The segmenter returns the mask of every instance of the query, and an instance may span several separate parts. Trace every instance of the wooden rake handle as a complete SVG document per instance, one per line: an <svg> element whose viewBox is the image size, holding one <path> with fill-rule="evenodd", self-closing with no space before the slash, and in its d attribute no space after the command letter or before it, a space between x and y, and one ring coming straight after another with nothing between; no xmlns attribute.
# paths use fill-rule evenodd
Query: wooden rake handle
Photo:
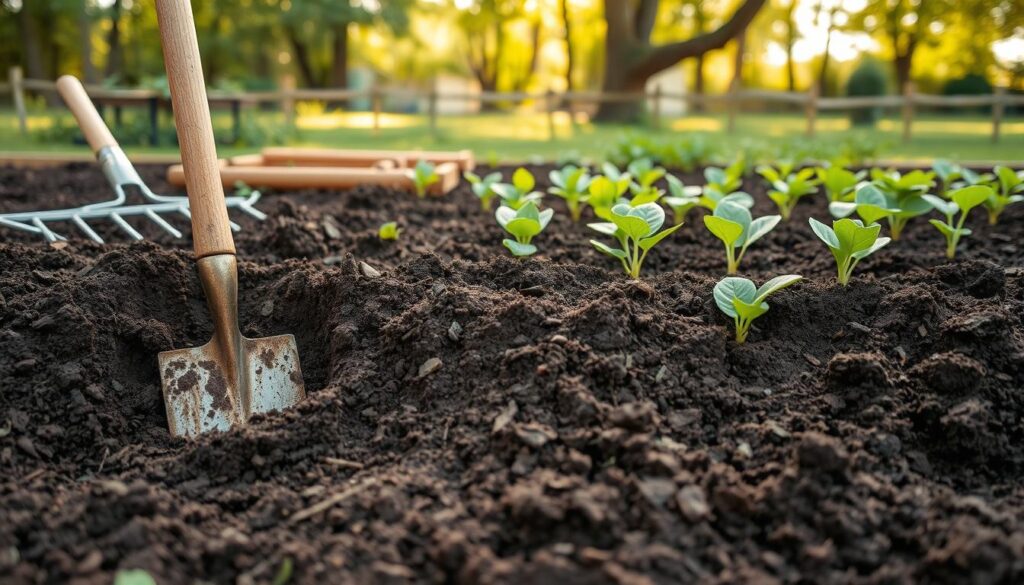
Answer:
<svg viewBox="0 0 1024 585"><path fill-rule="evenodd" d="M194 250L197 259L209 256L235 253L220 175L215 143L191 4L190 0L156 0L157 16L179 143L185 175L193 227Z"/></svg>
<svg viewBox="0 0 1024 585"><path fill-rule="evenodd" d="M100 115L80 81L76 77L69 75L64 75L57 80L56 85L59 93L74 116L94 154L98 154L103 148L119 146L117 142Z"/></svg>

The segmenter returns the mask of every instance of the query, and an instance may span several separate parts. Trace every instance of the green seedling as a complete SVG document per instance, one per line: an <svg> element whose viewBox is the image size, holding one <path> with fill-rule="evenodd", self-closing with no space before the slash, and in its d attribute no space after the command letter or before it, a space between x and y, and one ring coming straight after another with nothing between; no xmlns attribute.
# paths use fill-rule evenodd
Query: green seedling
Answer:
<svg viewBox="0 0 1024 585"><path fill-rule="evenodd" d="M650 249L677 230L682 225L675 225L659 232L665 221L665 212L657 203L648 203L633 207L625 203L621 203L612 207L608 223L592 223L587 226L598 232L612 237L619 242L620 248L613 248L603 243L593 240L589 241L595 248L605 254L620 260L626 273L633 279L638 279L642 265Z"/></svg>
<svg viewBox="0 0 1024 585"><path fill-rule="evenodd" d="M783 173L791 168L791 166L783 166L778 170L769 166L762 166L757 170L771 185L768 195L777 206L783 219L788 221L793 209L801 198L815 192L818 182L815 178L815 172L813 168L805 168L795 172Z"/></svg>
<svg viewBox="0 0 1024 585"><path fill-rule="evenodd" d="M401 229L397 227L397 222L388 222L380 225L378 232L379 239L385 241L394 241L398 239Z"/></svg>
<svg viewBox="0 0 1024 585"><path fill-rule="evenodd" d="M741 158L728 167L724 169L716 167L705 167L704 172L706 186L722 194L729 194L738 191L742 185L743 173L745 165Z"/></svg>
<svg viewBox="0 0 1024 585"><path fill-rule="evenodd" d="M839 166L832 166L827 168L819 166L816 170L817 179L824 189L830 202L840 201L848 202L853 200L858 183L866 176L866 172L862 171L855 173Z"/></svg>
<svg viewBox="0 0 1024 585"><path fill-rule="evenodd" d="M993 196L994 192L990 186L976 185L953 190L950 194L950 200L946 200L936 196L930 195L923 196L927 203L945 216L946 222L935 219L928 220L945 236L947 244L946 256L950 259L955 258L956 248L961 238L971 234L971 230L963 227L967 217L972 209L983 204ZM959 219L954 227L955 215L960 212Z"/></svg>
<svg viewBox="0 0 1024 585"><path fill-rule="evenodd" d="M998 166L993 169L995 176L992 195L985 203L988 213L988 220L990 225L996 225L999 217L1008 205L1024 201L1024 172L1015 172L1008 167Z"/></svg>
<svg viewBox="0 0 1024 585"><path fill-rule="evenodd" d="M539 211L536 204L532 201L528 201L518 210L509 207L501 206L496 210L495 215L498 224L516 239L504 239L503 244L515 256L528 256L537 252L537 248L531 243L532 239L546 228L553 215L553 209Z"/></svg>
<svg viewBox="0 0 1024 585"><path fill-rule="evenodd" d="M439 181L440 177L436 172L436 167L432 163L421 160L415 166L413 172L413 178L416 194L418 197L422 198L426 196L428 188Z"/></svg>
<svg viewBox="0 0 1024 585"><path fill-rule="evenodd" d="M941 185L939 193L943 195L952 187L955 182L963 179L963 167L955 163L941 159L936 159L932 165L932 170L939 181Z"/></svg>
<svg viewBox="0 0 1024 585"><path fill-rule="evenodd" d="M809 222L814 232L828 247L836 260L839 283L845 287L848 283L853 271L859 261L880 249L890 242L890 237L879 237L881 226L876 223L866 226L860 220L842 219L834 221L832 228L810 217Z"/></svg>
<svg viewBox="0 0 1024 585"><path fill-rule="evenodd" d="M934 185L934 173L915 170L903 175L896 171L884 171L880 169L872 169L871 174L872 184L885 196L886 202L885 207L894 211L886 216L889 223L891 236L894 241L899 239L904 228L911 218L930 212L931 206L922 198Z"/></svg>
<svg viewBox="0 0 1024 585"><path fill-rule="evenodd" d="M783 275L769 280L758 289L750 279L735 277L726 277L715 285L713 294L716 304L722 312L734 319L736 342L741 344L745 342L753 321L768 311L769 306L765 301L770 295L796 283L803 278L799 275Z"/></svg>
<svg viewBox="0 0 1024 585"><path fill-rule="evenodd" d="M753 197L745 192L739 191L727 193L718 190L717 186L707 185L702 189L702 193L698 201L698 205L712 212L723 202L730 202L741 206L748 209L752 208L754 203Z"/></svg>
<svg viewBox="0 0 1024 585"><path fill-rule="evenodd" d="M597 217L609 221L611 220L611 211L613 207L621 203L629 203L623 196L629 188L631 180L629 175L622 175L616 180L610 178L606 175L600 175L593 178L588 186L587 202L591 207Z"/></svg>
<svg viewBox="0 0 1024 585"><path fill-rule="evenodd" d="M654 186L656 182L666 175L666 170L662 167L653 165L650 159L642 158L629 163L628 172L633 179L629 187L633 196L629 204L634 207L648 203L657 202L664 194L662 190Z"/></svg>
<svg viewBox="0 0 1024 585"><path fill-rule="evenodd" d="M673 212L674 224L679 225L683 224L686 216L688 212L699 204L702 188L698 186L685 186L681 180L671 174L665 177L669 187L669 195L664 197L662 200Z"/></svg>
<svg viewBox="0 0 1024 585"><path fill-rule="evenodd" d="M500 172L493 172L481 178L481 177L470 171L466 171L463 176L468 181L475 196L480 200L481 208L484 211L490 211L493 199L497 194L492 187L503 179Z"/></svg>
<svg viewBox="0 0 1024 585"><path fill-rule="evenodd" d="M844 218L856 212L866 225L871 225L889 217L901 210L891 207L888 199L874 184L864 183L857 188L853 201L848 202L836 201L829 204L829 211L836 218Z"/></svg>
<svg viewBox="0 0 1024 585"><path fill-rule="evenodd" d="M501 205L517 210L529 203L539 204L543 197L542 192L534 191L535 179L532 174L524 168L519 168L513 174L512 183L493 183L491 189L501 198Z"/></svg>
<svg viewBox="0 0 1024 585"><path fill-rule="evenodd" d="M581 204L586 202L589 195L587 190L592 180L586 169L570 165L558 170L550 171L549 178L553 186L547 191L565 200L573 222L579 221L582 209Z"/></svg>
<svg viewBox="0 0 1024 585"><path fill-rule="evenodd" d="M717 206L713 215L704 215L704 222L709 231L724 243L726 252L728 274L735 274L742 259L747 249L751 244L771 231L781 220L781 216L777 215L765 216L753 220L749 210L737 204L730 202L723 202Z"/></svg>

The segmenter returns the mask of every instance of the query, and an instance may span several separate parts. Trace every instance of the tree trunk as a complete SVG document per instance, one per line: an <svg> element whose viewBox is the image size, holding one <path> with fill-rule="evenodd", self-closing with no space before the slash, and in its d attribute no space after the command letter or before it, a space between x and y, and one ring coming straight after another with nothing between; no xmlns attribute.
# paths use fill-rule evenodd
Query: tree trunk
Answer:
<svg viewBox="0 0 1024 585"><path fill-rule="evenodd" d="M331 74L332 86L341 89L346 89L348 86L348 48L349 22L337 24L333 29L333 58Z"/></svg>
<svg viewBox="0 0 1024 585"><path fill-rule="evenodd" d="M40 79L46 79L46 74L44 68L42 47L39 28L36 17L28 7L23 5L19 13L19 26L24 44L26 73L27 78Z"/></svg>
<svg viewBox="0 0 1024 585"><path fill-rule="evenodd" d="M121 37L120 30L122 10L122 0L115 0L111 6L111 27L108 33L108 39L109 53L104 76L108 78L117 76L121 74L123 63L123 49L121 45Z"/></svg>
<svg viewBox="0 0 1024 585"><path fill-rule="evenodd" d="M827 97L829 93L827 87L827 76L830 57L830 47L834 28L831 19L826 34L826 42L819 71L817 78L817 83L820 97Z"/></svg>
<svg viewBox="0 0 1024 585"><path fill-rule="evenodd" d="M572 91L574 86L573 81L574 66L573 53L572 31L568 8L568 0L561 0L560 5L565 34L566 67L565 74L566 91Z"/></svg>
<svg viewBox="0 0 1024 585"><path fill-rule="evenodd" d="M629 0L604 0L607 29L605 42L606 54L603 89L607 93L639 93L643 91L649 78L685 59L698 56L722 47L744 30L767 0L745 0L728 21L715 30L684 41L655 46L650 45L649 36L656 12L657 0L641 0L635 11ZM629 121L637 119L642 110L643 98L639 96L636 101L602 103L595 116L596 121Z"/></svg>
<svg viewBox="0 0 1024 585"><path fill-rule="evenodd" d="M698 55L695 59L694 82L693 93L698 96L703 96L705 92L704 58L704 55ZM703 102L699 101L694 102L693 109L694 112L702 112L705 110Z"/></svg>
<svg viewBox="0 0 1024 585"><path fill-rule="evenodd" d="M292 47L292 51L301 76L305 85L312 88L318 87L318 81L313 68L307 46L298 37L292 27L286 27L288 39Z"/></svg>
<svg viewBox="0 0 1024 585"><path fill-rule="evenodd" d="M536 70L540 49L541 20L537 19L532 23L530 35L530 57L523 75L517 78L513 84L512 89L515 91L525 91Z"/></svg>
<svg viewBox="0 0 1024 585"><path fill-rule="evenodd" d="M894 70L897 84L896 93L902 93L907 84L911 79L911 72L913 56L913 49L909 49L906 53L897 53L894 59Z"/></svg>
<svg viewBox="0 0 1024 585"><path fill-rule="evenodd" d="M796 4L796 0L790 0L790 4L786 14L785 25L786 23L786 56L787 78L787 88L790 93L796 91L795 66L793 56L793 49L796 39L796 27L793 16Z"/></svg>
<svg viewBox="0 0 1024 585"><path fill-rule="evenodd" d="M92 25L89 13L87 8L88 2L83 0L78 20L81 45L82 70L83 78L86 84L96 83L98 78L96 69L92 60L93 53L92 32Z"/></svg>
<svg viewBox="0 0 1024 585"><path fill-rule="evenodd" d="M740 89L743 85L743 71L745 60L746 38L746 33L745 31L736 38L736 52L734 58L734 68L733 75L730 86L731 88Z"/></svg>

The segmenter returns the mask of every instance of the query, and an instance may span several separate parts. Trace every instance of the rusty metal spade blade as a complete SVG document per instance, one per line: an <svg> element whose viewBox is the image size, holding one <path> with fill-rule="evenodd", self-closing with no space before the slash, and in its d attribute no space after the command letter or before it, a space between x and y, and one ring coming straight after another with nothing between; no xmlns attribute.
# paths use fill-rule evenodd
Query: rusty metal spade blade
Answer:
<svg viewBox="0 0 1024 585"><path fill-rule="evenodd" d="M203 258L197 261L197 267L213 320L214 332L212 339L203 346L161 352L158 357L163 392L171 435L189 437L212 431L225 430L248 421L252 415L282 410L299 402L305 395L297 348L293 335L285 335L253 339L244 337L239 330L237 314L237 268L235 256L226 254Z"/></svg>

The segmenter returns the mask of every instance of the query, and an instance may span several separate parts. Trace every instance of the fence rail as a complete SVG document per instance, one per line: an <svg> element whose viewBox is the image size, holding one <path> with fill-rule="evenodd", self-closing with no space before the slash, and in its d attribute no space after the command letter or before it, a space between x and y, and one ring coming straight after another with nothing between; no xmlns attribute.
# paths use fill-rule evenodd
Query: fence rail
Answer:
<svg viewBox="0 0 1024 585"><path fill-rule="evenodd" d="M728 131L733 132L741 105L752 102L802 108L807 121L806 134L811 138L816 134L818 113L862 109L900 109L903 125L903 140L910 141L912 134L913 121L918 107L957 109L991 108L992 142L999 142L1002 122L1007 107L1024 107L1024 95L1011 95L1003 88L996 88L993 94L945 96L917 93L912 83L904 87L901 95L845 97L820 97L816 87L804 93L731 87L727 93L715 95L662 91L660 87L644 92L567 91L563 92L503 92L485 91L477 93L457 92L378 86L362 89L302 89L291 87L270 91L235 92L211 90L207 93L211 102L229 103L236 110L243 105L279 104L289 124L295 120L295 103L302 101L343 102L365 98L371 101L374 133L379 131L384 98L426 99L430 128L436 133L439 102L468 101L482 104L535 102L542 105L547 114L550 138L555 139L554 114L561 109L574 113L580 105L633 102L648 105L649 123L656 128L661 126L661 104L665 99L693 107L725 106L728 117ZM11 94L22 134L27 132L27 113L25 107L25 92L56 92L55 81L23 78L19 66L10 69L7 83L0 83L0 94ZM93 99L121 103L152 103L168 100L168 96L158 90L113 88L87 85L87 92Z"/></svg>

